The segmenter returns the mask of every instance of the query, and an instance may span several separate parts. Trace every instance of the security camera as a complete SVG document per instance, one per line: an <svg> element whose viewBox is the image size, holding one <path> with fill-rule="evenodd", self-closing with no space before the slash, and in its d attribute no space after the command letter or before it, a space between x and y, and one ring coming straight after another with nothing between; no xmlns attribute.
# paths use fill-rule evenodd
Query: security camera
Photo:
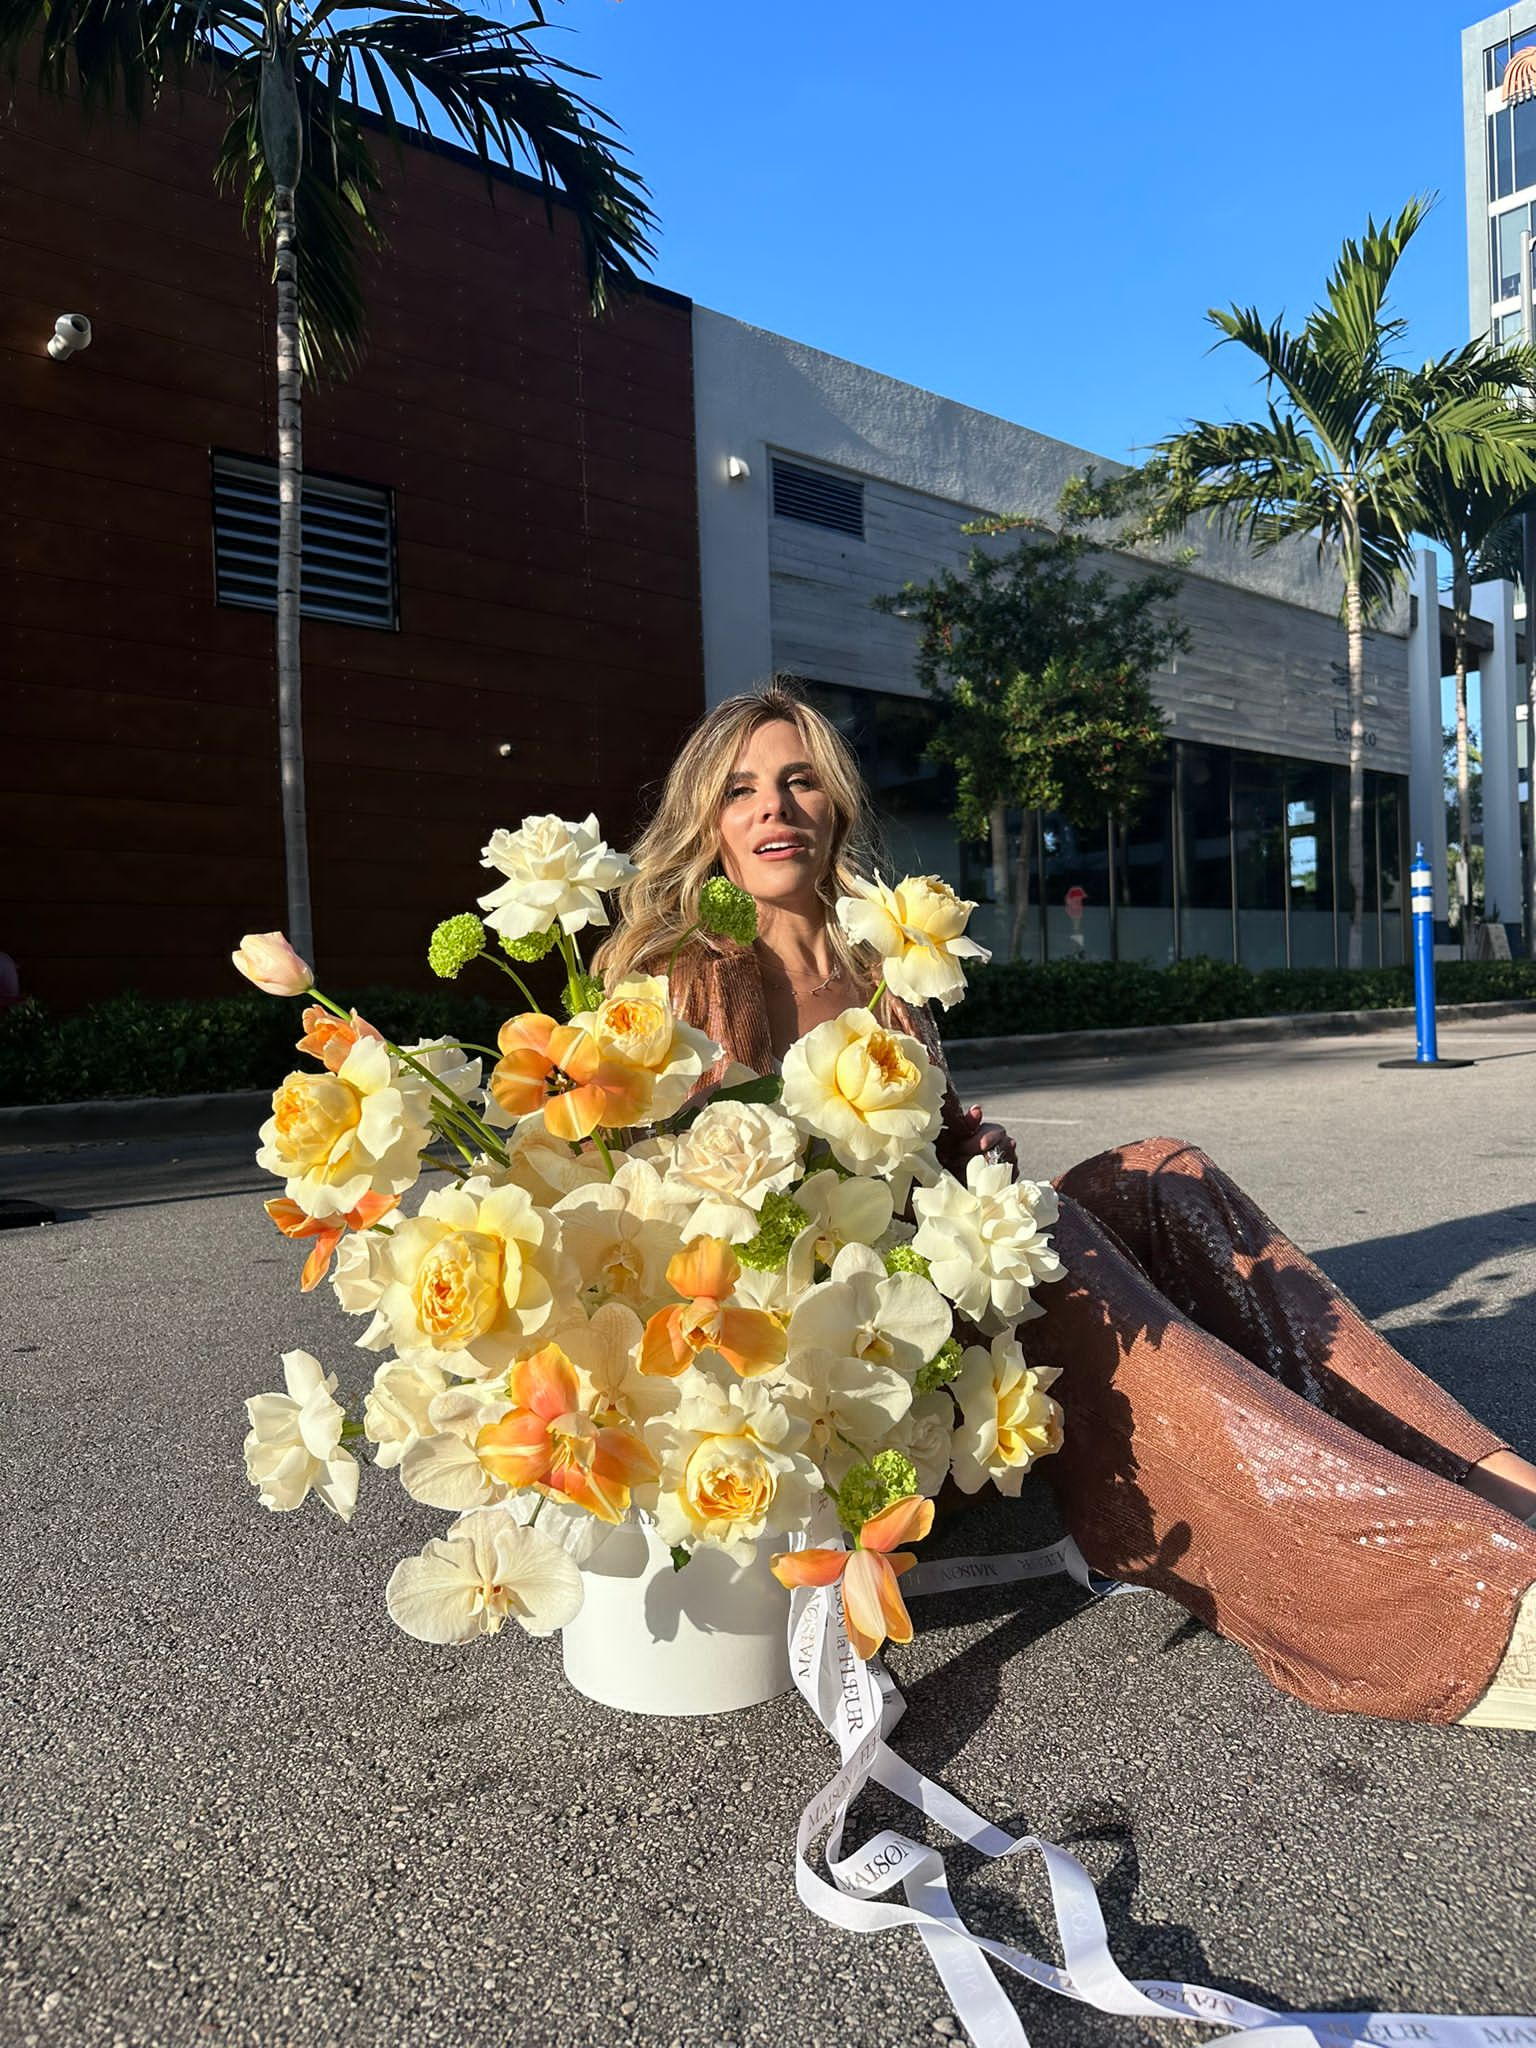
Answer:
<svg viewBox="0 0 1536 2048"><path fill-rule="evenodd" d="M55 324L54 332L47 345L47 352L55 361L65 361L78 351L89 347L92 337L91 321L82 314L66 313L59 316Z"/></svg>

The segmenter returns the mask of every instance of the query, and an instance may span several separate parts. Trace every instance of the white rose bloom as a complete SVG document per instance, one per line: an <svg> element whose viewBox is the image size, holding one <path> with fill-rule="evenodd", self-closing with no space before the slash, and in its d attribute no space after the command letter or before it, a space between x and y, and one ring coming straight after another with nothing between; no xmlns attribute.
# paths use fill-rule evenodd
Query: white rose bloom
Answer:
<svg viewBox="0 0 1536 2048"><path fill-rule="evenodd" d="M361 1341L369 1349L391 1345L401 1353L430 1352L449 1372L477 1379L491 1379L536 1344L571 1303L575 1274L562 1250L560 1220L515 1185L496 1187L478 1176L457 1187L436 1190L423 1201L419 1215L403 1220L383 1243L379 1269L385 1279L373 1325Z"/></svg>
<svg viewBox="0 0 1536 2048"><path fill-rule="evenodd" d="M428 1415L433 1399L448 1389L447 1377L430 1358L419 1357L413 1359L389 1361L378 1368L364 1407L364 1434L377 1448L374 1463L382 1469L394 1469L418 1440L434 1432Z"/></svg>
<svg viewBox="0 0 1536 2048"><path fill-rule="evenodd" d="M892 992L910 1005L936 1000L947 1009L964 996L965 982L961 959L989 960L990 952L963 933L976 904L958 897L948 884L934 876L907 876L893 889L878 881L855 881L855 894L839 899L835 913L848 938L879 953L883 978Z"/></svg>
<svg viewBox="0 0 1536 2048"><path fill-rule="evenodd" d="M282 1355L287 1394L267 1393L248 1399L245 1405L251 1426L243 1445L247 1478L257 1487L262 1504L277 1513L296 1510L312 1490L345 1522L352 1518L358 1493L359 1469L352 1455L340 1447L345 1410L332 1398L338 1381L308 1352L296 1351Z"/></svg>
<svg viewBox="0 0 1536 2048"><path fill-rule="evenodd" d="M339 1305L350 1314L374 1315L388 1277L381 1266L381 1256L389 1238L384 1232L370 1230L363 1232L348 1231L336 1248L330 1272L331 1284ZM392 1221L397 1224L400 1219L396 1211Z"/></svg>
<svg viewBox="0 0 1536 2048"><path fill-rule="evenodd" d="M886 1181L860 1176L846 1179L827 1168L808 1176L794 1191L793 1199L810 1220L792 1243L786 1268L792 1290L798 1295L814 1282L816 1264L831 1266L842 1249L851 1243L874 1247L891 1228L893 1208L892 1188Z"/></svg>
<svg viewBox="0 0 1536 2048"><path fill-rule="evenodd" d="M553 1208L561 1223L562 1243L577 1271L582 1300L589 1311L610 1300L623 1301L644 1317L674 1299L666 1279L666 1265L679 1249L681 1228L691 1212L689 1202L668 1192L662 1178L647 1161L628 1159L611 1180L591 1183L560 1199Z"/></svg>
<svg viewBox="0 0 1536 2048"><path fill-rule="evenodd" d="M467 1055L457 1042L447 1038L421 1041L402 1049L467 1105L479 1089L482 1063L479 1058Z"/></svg>
<svg viewBox="0 0 1536 2048"><path fill-rule="evenodd" d="M501 935L514 940L542 933L558 922L566 934L609 923L600 895L631 878L636 870L625 856L611 850L602 839L594 813L583 822L565 821L553 815L526 817L517 831L497 830L483 851L482 866L499 870L507 878L503 885L479 899L488 924Z"/></svg>
<svg viewBox="0 0 1536 2048"><path fill-rule="evenodd" d="M671 1006L668 981L662 976L634 976L617 984L598 1009L575 1016L571 1022L586 1029L597 1041L602 1050L653 1076L653 1092L646 1116L649 1121L661 1122L681 1109L700 1084L703 1074L715 1064L723 1051L707 1035L679 1019Z"/></svg>
<svg viewBox="0 0 1536 2048"><path fill-rule="evenodd" d="M752 1561L759 1538L807 1526L821 1486L820 1473L802 1451L808 1425L784 1406L778 1388L758 1379L722 1386L701 1376L672 1416L656 1421L646 1433L663 1462L656 1512L658 1538L669 1545L705 1543L721 1547L740 1564Z"/></svg>
<svg viewBox="0 0 1536 2048"><path fill-rule="evenodd" d="M553 1338L575 1368L585 1411L602 1411L643 1432L646 1424L676 1408L682 1386L692 1372L673 1380L663 1375L640 1373L637 1362L645 1328L639 1316L627 1305L611 1300L591 1317L563 1324ZM585 1509L573 1510L589 1521L594 1519Z"/></svg>
<svg viewBox="0 0 1536 2048"><path fill-rule="evenodd" d="M664 1178L667 1196L695 1206L681 1227L684 1242L705 1235L741 1244L756 1235L766 1194L784 1190L799 1174L803 1142L792 1120L773 1106L720 1100L707 1106L691 1127L673 1140Z"/></svg>
<svg viewBox="0 0 1536 2048"><path fill-rule="evenodd" d="M791 1316L788 1335L791 1370L800 1350L817 1350L891 1369L911 1381L948 1339L952 1325L951 1309L931 1282L915 1274L887 1275L879 1257L864 1245L849 1245L838 1254L829 1279L814 1286L800 1298Z"/></svg>
<svg viewBox="0 0 1536 2048"><path fill-rule="evenodd" d="M825 1138L841 1164L855 1174L890 1178L909 1165L923 1178L932 1177L931 1142L940 1129L944 1079L916 1038L883 1028L868 1009L861 1006L817 1026L791 1046L783 1061L783 1108L807 1133Z"/></svg>
<svg viewBox="0 0 1536 2048"><path fill-rule="evenodd" d="M400 1482L411 1496L427 1505L460 1513L504 1499L509 1489L483 1467L475 1447L479 1430L503 1418L512 1405L502 1384L488 1386L472 1384L452 1385L431 1400L426 1411L427 1429L404 1451L399 1464Z"/></svg>
<svg viewBox="0 0 1536 2048"><path fill-rule="evenodd" d="M510 1615L531 1635L545 1637L574 1619L582 1604L583 1586L579 1569L563 1549L539 1529L526 1528L505 1514L466 1517L447 1537L430 1540L418 1556L400 1561L387 1584L386 1603L391 1617L406 1634L433 1644L463 1644L483 1634L495 1634Z"/></svg>
<svg viewBox="0 0 1536 2048"><path fill-rule="evenodd" d="M785 1406L806 1422L809 1431L805 1449L835 1486L840 1484L850 1468L890 1443L892 1430L912 1405L912 1386L899 1372L868 1360L817 1349L804 1349L792 1355L776 1388Z"/></svg>
<svg viewBox="0 0 1536 2048"><path fill-rule="evenodd" d="M957 1485L966 1493L976 1493L989 1478L1004 1495L1017 1496L1024 1475L1036 1458L1058 1450L1062 1441L1062 1410L1045 1391L1059 1375L1056 1368L1028 1368L1017 1340L1002 1334L993 1339L989 1350L975 1345L964 1352L961 1371L950 1384L963 1416L954 1438L953 1471Z"/></svg>
<svg viewBox="0 0 1536 2048"><path fill-rule="evenodd" d="M946 1390L939 1390L917 1398L888 1437L888 1447L902 1451L916 1468L918 1493L928 1497L936 1495L950 1472L957 1412Z"/></svg>
<svg viewBox="0 0 1536 2048"><path fill-rule="evenodd" d="M914 1190L912 1201L919 1223L912 1247L929 1261L934 1282L970 1321L1001 1326L1024 1317L1032 1287L1061 1278L1062 1262L1044 1232L1059 1216L1055 1191L1013 1178L1009 1166L974 1156L969 1162L964 1186L947 1171L931 1188Z"/></svg>
<svg viewBox="0 0 1536 2048"><path fill-rule="evenodd" d="M360 1036L336 1073L290 1073L273 1096L273 1115L261 1126L257 1163L285 1180L285 1194L309 1215L322 1220L343 1217L371 1193L401 1194L414 1184L421 1171L419 1153L430 1137L431 1091L426 1081L397 1065L380 1040Z"/></svg>

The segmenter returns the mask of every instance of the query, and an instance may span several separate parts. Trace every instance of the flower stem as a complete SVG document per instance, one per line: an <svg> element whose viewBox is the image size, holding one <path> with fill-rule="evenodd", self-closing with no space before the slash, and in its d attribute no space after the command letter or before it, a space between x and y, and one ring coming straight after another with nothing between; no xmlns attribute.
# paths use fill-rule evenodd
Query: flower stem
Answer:
<svg viewBox="0 0 1536 2048"><path fill-rule="evenodd" d="M594 1130L592 1134L593 1141L605 1165L610 1181L615 1177L616 1170L611 1153L599 1131Z"/></svg>
<svg viewBox="0 0 1536 2048"><path fill-rule="evenodd" d="M487 955L491 962L513 980L528 1005L531 1012L541 1015L540 1007L520 975L503 960Z"/></svg>
<svg viewBox="0 0 1536 2048"><path fill-rule="evenodd" d="M870 1000L868 1006L871 1013L875 1012L878 1004L886 988L886 982L883 976Z"/></svg>
<svg viewBox="0 0 1536 2048"><path fill-rule="evenodd" d="M679 937L668 956L666 972L668 979L681 949L699 928L702 920L695 920Z"/></svg>

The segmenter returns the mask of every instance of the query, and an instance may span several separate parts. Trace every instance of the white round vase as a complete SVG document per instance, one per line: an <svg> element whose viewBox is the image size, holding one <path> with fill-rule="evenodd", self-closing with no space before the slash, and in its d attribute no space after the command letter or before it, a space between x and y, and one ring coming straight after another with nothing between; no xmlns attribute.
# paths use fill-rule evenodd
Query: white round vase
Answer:
<svg viewBox="0 0 1536 2048"><path fill-rule="evenodd" d="M700 1545L682 1570L674 1570L668 1547L657 1539L652 1525L632 1519L614 1531L583 1570L584 1598L580 1613L562 1632L566 1679L588 1698L624 1712L680 1717L723 1713L759 1704L788 1691L792 1684L787 1645L788 1595L770 1570L771 1544L764 1542L751 1566L737 1566L723 1552Z"/></svg>

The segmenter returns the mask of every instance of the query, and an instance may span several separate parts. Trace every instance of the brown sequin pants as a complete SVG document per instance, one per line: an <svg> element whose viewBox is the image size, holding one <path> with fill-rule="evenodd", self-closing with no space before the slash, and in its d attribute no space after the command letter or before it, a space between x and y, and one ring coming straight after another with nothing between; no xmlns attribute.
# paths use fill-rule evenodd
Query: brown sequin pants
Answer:
<svg viewBox="0 0 1536 2048"><path fill-rule="evenodd" d="M1046 1313L1023 1332L1032 1361L1059 1366L1068 1426L1063 1450L1048 1462L1067 1526L1095 1570L1164 1592L1249 1652L1274 1683L1317 1708L1436 1723L1458 1720L1487 1688L1508 1644L1520 1598L1536 1579L1536 1533L1454 1482L1502 1443L1391 1348L1326 1278L1201 1151L1174 1140L1152 1139L1095 1157L1063 1175L1057 1242L1068 1276L1037 1295Z"/></svg>

